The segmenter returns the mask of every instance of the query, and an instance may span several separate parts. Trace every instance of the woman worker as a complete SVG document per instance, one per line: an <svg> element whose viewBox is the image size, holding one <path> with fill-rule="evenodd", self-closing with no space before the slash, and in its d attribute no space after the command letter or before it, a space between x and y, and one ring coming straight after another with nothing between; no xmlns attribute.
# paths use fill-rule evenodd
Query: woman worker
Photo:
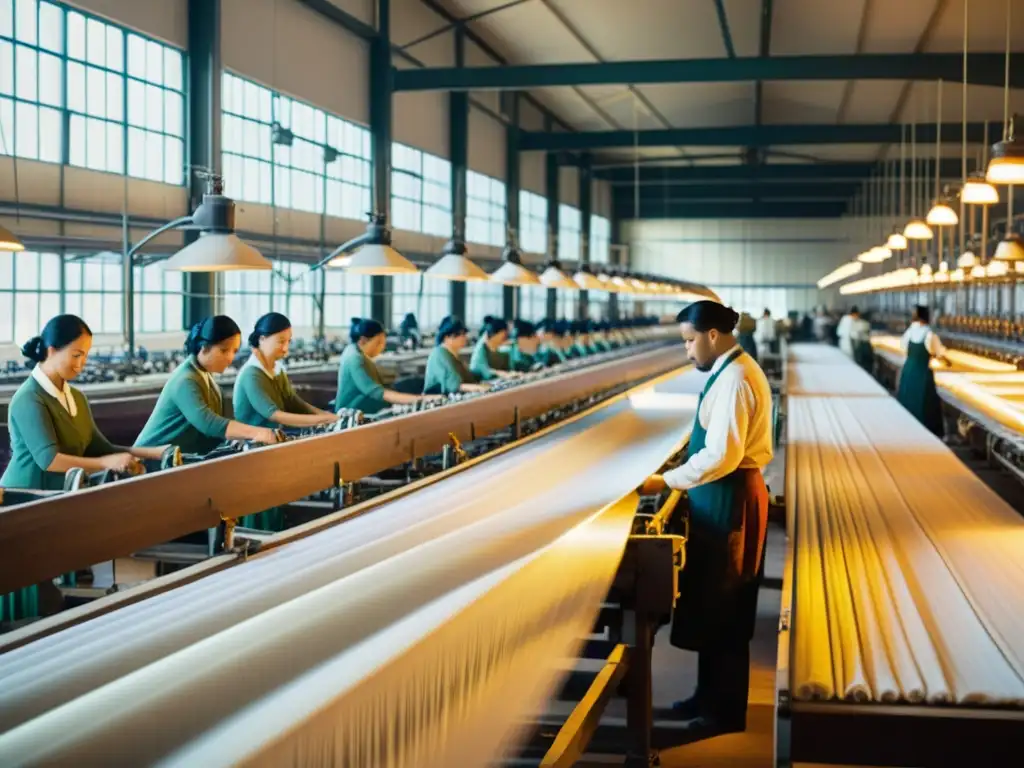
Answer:
<svg viewBox="0 0 1024 768"><path fill-rule="evenodd" d="M441 322L436 335L436 346L429 355L426 367L424 387L424 394L453 394L459 392L482 392L487 390L486 386L478 383L476 378L460 358L460 353L468 341L468 329L458 317L448 315Z"/></svg>
<svg viewBox="0 0 1024 768"><path fill-rule="evenodd" d="M225 417L223 394L212 376L223 372L232 362L241 344L241 333L236 323L228 316L218 315L198 322L190 330L184 346L188 357L171 375L161 392L153 412L136 441L136 447L146 447L170 444L177 445L185 453L206 454L225 440L249 440L266 444L276 443L277 437L274 430L263 426L254 426Z"/></svg>
<svg viewBox="0 0 1024 768"><path fill-rule="evenodd" d="M485 316L480 338L475 347L471 356L469 368L479 381L488 381L499 378L508 378L513 375L508 369L509 362L506 356L499 351L501 346L507 342L509 337L508 326L504 319L491 316Z"/></svg>
<svg viewBox="0 0 1024 768"><path fill-rule="evenodd" d="M536 326L539 344L535 359L547 366L552 366L565 361L567 357L563 349L559 322L551 319L543 319Z"/></svg>
<svg viewBox="0 0 1024 768"><path fill-rule="evenodd" d="M251 354L235 381L232 398L235 418L242 423L258 427L306 427L336 421L337 415L314 407L297 395L281 362L287 357L292 336L292 327L288 317L276 312L270 312L260 317L248 338Z"/></svg>
<svg viewBox="0 0 1024 768"><path fill-rule="evenodd" d="M941 438L945 434L940 400L937 391L933 372L930 366L931 358L935 357L947 364L946 350L937 336L931 329L929 323L930 315L928 307L918 305L913 311L911 324L901 338L901 346L907 355L899 379L897 398L902 405L933 433Z"/></svg>
<svg viewBox="0 0 1024 768"><path fill-rule="evenodd" d="M402 393L386 388L373 359L383 352L387 337L383 326L375 320L366 318L352 318L350 328L350 342L341 355L335 409L348 408L358 410L366 414L375 414L390 405L401 404L411 404L424 400L423 396Z"/></svg>
<svg viewBox="0 0 1024 768"><path fill-rule="evenodd" d="M516 320L514 324L514 339L509 354L510 369L519 372L529 372L534 366L544 362L537 358L539 345L534 324L524 320Z"/></svg>
<svg viewBox="0 0 1024 768"><path fill-rule="evenodd" d="M31 376L18 388L9 405L8 418L12 456L0 482L0 487L39 490L62 490L67 470L79 468L91 473L109 470L136 475L144 471L139 459L160 459L165 447L124 449L112 445L96 426L87 400L82 393L70 384L84 369L92 343L92 333L84 321L73 315L61 315L51 319L39 335L28 341L21 350L32 366ZM0 595L0 619L13 620L38 616L38 587L32 586L7 595Z"/></svg>

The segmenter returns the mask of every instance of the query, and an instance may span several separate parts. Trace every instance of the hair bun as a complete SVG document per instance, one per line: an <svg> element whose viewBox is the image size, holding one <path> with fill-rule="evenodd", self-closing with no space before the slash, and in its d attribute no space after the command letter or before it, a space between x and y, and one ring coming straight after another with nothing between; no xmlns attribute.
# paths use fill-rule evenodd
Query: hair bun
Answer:
<svg viewBox="0 0 1024 768"><path fill-rule="evenodd" d="M28 340L22 347L22 352L25 358L37 363L41 363L45 360L47 351L45 343L41 336L35 336Z"/></svg>

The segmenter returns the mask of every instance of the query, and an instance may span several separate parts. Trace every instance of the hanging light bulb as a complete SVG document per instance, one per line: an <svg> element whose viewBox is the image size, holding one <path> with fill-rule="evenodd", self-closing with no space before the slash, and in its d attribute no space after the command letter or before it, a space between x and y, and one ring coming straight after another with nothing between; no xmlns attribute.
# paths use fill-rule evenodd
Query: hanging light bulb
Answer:
<svg viewBox="0 0 1024 768"><path fill-rule="evenodd" d="M957 259L957 267L964 269L971 269L979 263L977 257L971 250L967 250Z"/></svg>
<svg viewBox="0 0 1024 768"><path fill-rule="evenodd" d="M886 246L890 251L905 250L908 246L907 238L901 232L897 230L890 235L886 242Z"/></svg>
<svg viewBox="0 0 1024 768"><path fill-rule="evenodd" d="M930 240L934 237L931 229L925 221L916 218L910 220L907 224L903 232L904 237L909 240Z"/></svg>
<svg viewBox="0 0 1024 768"><path fill-rule="evenodd" d="M927 215L926 220L927 225L932 226L956 226L959 222L958 214L943 200L936 200Z"/></svg>
<svg viewBox="0 0 1024 768"><path fill-rule="evenodd" d="M1008 261L993 260L984 268L986 272L986 277L1000 277L1004 276L1008 273L1009 269Z"/></svg>
<svg viewBox="0 0 1024 768"><path fill-rule="evenodd" d="M973 267L972 267L969 274L972 279L981 279L987 277L987 268L983 265L977 264Z"/></svg>
<svg viewBox="0 0 1024 768"><path fill-rule="evenodd" d="M933 275L933 270L930 264L925 263L920 266L919 272L919 277L927 277Z"/></svg>
<svg viewBox="0 0 1024 768"><path fill-rule="evenodd" d="M995 187L986 180L985 176L980 173L974 173L968 176L960 195L962 202L966 204L979 205L990 205L999 203L999 195Z"/></svg>
<svg viewBox="0 0 1024 768"><path fill-rule="evenodd" d="M1020 119L1020 115L1016 115L1010 120L1006 139L993 145L991 158L988 165L986 176L987 181L994 184L1024 184L1024 140L1016 137L1014 125Z"/></svg>
<svg viewBox="0 0 1024 768"><path fill-rule="evenodd" d="M959 268L950 273L950 282L963 282L965 278L965 269Z"/></svg>

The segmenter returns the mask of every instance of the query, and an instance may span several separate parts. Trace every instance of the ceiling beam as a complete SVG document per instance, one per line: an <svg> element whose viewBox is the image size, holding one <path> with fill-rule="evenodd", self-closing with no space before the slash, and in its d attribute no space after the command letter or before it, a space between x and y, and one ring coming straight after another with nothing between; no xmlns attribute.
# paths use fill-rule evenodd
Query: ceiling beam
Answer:
<svg viewBox="0 0 1024 768"><path fill-rule="evenodd" d="M736 57L735 49L730 29L726 10L724 6L724 0L714 0L715 5L724 46L727 56L732 59Z"/></svg>
<svg viewBox="0 0 1024 768"><path fill-rule="evenodd" d="M638 198L642 201L662 202L666 200L686 201L703 200L770 198L801 199L822 199L845 200L853 196L861 186L861 179L832 179L804 183L779 181L767 183L757 181L741 184L717 183L704 183L684 184L670 182L658 185L652 184L640 185ZM634 198L635 187L619 184L613 188L614 200L632 204Z"/></svg>
<svg viewBox="0 0 1024 768"><path fill-rule="evenodd" d="M846 212L845 201L810 201L788 202L772 201L756 203L746 201L728 202L676 202L665 205L655 201L641 201L639 216L635 215L632 204L614 206L614 216L620 220L637 219L665 219L680 218L703 219L752 218L839 218Z"/></svg>
<svg viewBox="0 0 1024 768"><path fill-rule="evenodd" d="M870 144L899 142L901 126L896 124L873 123L869 124L767 125L749 125L645 130L637 133L630 131L608 131L568 133L523 132L519 149L525 151L583 151L634 146L651 147L681 146L748 147L763 147L775 145ZM961 142L961 123L944 123L942 127L943 142L952 144ZM917 138L919 144L933 143L936 137L936 125L918 125ZM967 133L969 142L982 142L984 135L984 123L969 123Z"/></svg>
<svg viewBox="0 0 1024 768"><path fill-rule="evenodd" d="M961 81L963 72L961 53L918 53L914 54L881 54L757 57L623 61L596 63L574 63L461 68L449 67L395 71L395 91L454 90L519 90L533 88L594 85L718 82L739 82L763 80L936 80ZM1004 75L1004 53L975 53L970 55L968 65L969 83L1002 86ZM1017 87L1024 85L1024 67L1011 71L1011 83Z"/></svg>
<svg viewBox="0 0 1024 768"><path fill-rule="evenodd" d="M377 30L374 25L366 23L349 13L343 10L328 0L299 0L299 2L308 7L330 21L344 28L365 40L371 40L377 38Z"/></svg>
<svg viewBox="0 0 1024 768"><path fill-rule="evenodd" d="M773 0L761 0L761 16L759 50L759 57L766 58L770 55L772 22L773 18ZM764 84L762 80L758 80L755 85L755 124L759 125L763 124L763 88Z"/></svg>
<svg viewBox="0 0 1024 768"><path fill-rule="evenodd" d="M632 185L636 173L641 184L660 185L670 182L688 183L717 182L809 181L833 179L864 180L880 170L881 166L873 162L848 162L844 163L801 164L728 165L640 167L638 173L630 167L604 169L596 172L595 176L616 185ZM960 173L960 159L948 158L943 160L940 169L942 177L958 177ZM911 166L909 160L905 165L906 173L910 174ZM933 173L933 163L927 163L928 173Z"/></svg>

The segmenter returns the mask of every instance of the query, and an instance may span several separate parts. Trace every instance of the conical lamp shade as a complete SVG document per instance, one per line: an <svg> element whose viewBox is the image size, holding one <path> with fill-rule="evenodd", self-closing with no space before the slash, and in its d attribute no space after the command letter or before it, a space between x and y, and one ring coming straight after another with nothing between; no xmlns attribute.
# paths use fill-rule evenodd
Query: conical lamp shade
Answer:
<svg viewBox="0 0 1024 768"><path fill-rule="evenodd" d="M912 219L905 227L903 234L908 240L929 240L933 238L933 233L929 226L923 221L919 219Z"/></svg>
<svg viewBox="0 0 1024 768"><path fill-rule="evenodd" d="M922 277L932 276L933 270L930 264L924 263L926 264L922 264L919 270L919 275Z"/></svg>
<svg viewBox="0 0 1024 768"><path fill-rule="evenodd" d="M1002 262L1015 262L1024 261L1024 243L1019 235L1011 234L999 243L995 253L994 258Z"/></svg>
<svg viewBox="0 0 1024 768"><path fill-rule="evenodd" d="M272 264L257 250L244 242L234 234L214 233L202 233L196 241L184 247L162 264L164 269L191 272L211 272L253 270L272 270Z"/></svg>
<svg viewBox="0 0 1024 768"><path fill-rule="evenodd" d="M605 285L594 275L588 271L578 270L573 276L573 280L580 289L591 291L600 291L605 290Z"/></svg>
<svg viewBox="0 0 1024 768"><path fill-rule="evenodd" d="M353 253L351 261L347 269L350 273L375 275L388 275L418 272L418 268L389 245L373 244L366 244Z"/></svg>
<svg viewBox="0 0 1024 768"><path fill-rule="evenodd" d="M19 252L24 250L24 244L12 232L2 225L0 225L0 252Z"/></svg>
<svg viewBox="0 0 1024 768"><path fill-rule="evenodd" d="M958 214L950 207L944 203L935 203L929 211L926 218L926 223L930 226L956 226L959 222Z"/></svg>
<svg viewBox="0 0 1024 768"><path fill-rule="evenodd" d="M908 247L907 238L902 233L894 232L889 237L885 246L891 250L904 250Z"/></svg>
<svg viewBox="0 0 1024 768"><path fill-rule="evenodd" d="M987 270L985 266L980 264L978 264L971 268L969 275L972 279L979 279L983 278L987 276Z"/></svg>
<svg viewBox="0 0 1024 768"><path fill-rule="evenodd" d="M535 273L522 265L509 261L505 261L497 270L489 276L491 281L511 286L540 285L541 281Z"/></svg>
<svg viewBox="0 0 1024 768"><path fill-rule="evenodd" d="M978 177L969 177L961 192L961 199L963 203L975 205L986 205L997 204L999 200L998 192L994 186L986 181L982 175Z"/></svg>
<svg viewBox="0 0 1024 768"><path fill-rule="evenodd" d="M539 279L541 283L549 288L577 289L578 287L575 282L571 279L561 270L553 266L548 266L541 275Z"/></svg>
<svg viewBox="0 0 1024 768"><path fill-rule="evenodd" d="M957 261L957 266L963 269L971 269L979 263L976 255L971 251L966 251L965 253L961 254Z"/></svg>
<svg viewBox="0 0 1024 768"><path fill-rule="evenodd" d="M472 281L489 280L489 275L465 255L449 253L429 267L423 274L427 277L457 281Z"/></svg>

